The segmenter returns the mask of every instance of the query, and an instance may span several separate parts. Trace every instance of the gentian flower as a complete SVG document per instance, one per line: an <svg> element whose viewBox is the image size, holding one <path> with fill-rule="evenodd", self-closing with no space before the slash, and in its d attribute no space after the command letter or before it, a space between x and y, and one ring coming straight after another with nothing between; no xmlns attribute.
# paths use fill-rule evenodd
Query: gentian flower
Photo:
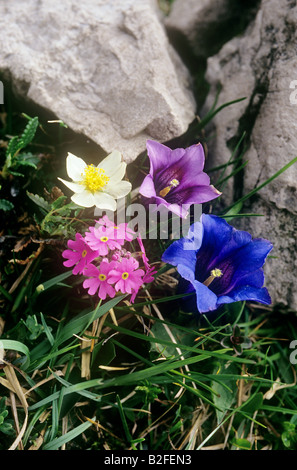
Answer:
<svg viewBox="0 0 297 470"><path fill-rule="evenodd" d="M83 283L83 287L87 289L88 287L88 295L94 295L98 290L98 295L100 299L105 300L107 296L113 298L115 295L115 289L108 281L110 271L115 267L115 261L108 262L105 258L101 262L99 267L94 266L96 265L90 264L85 270L84 275L90 278L85 279Z"/></svg>
<svg viewBox="0 0 297 470"><path fill-rule="evenodd" d="M259 302L265 304L270 304L271 300L267 290L264 286L264 275L262 267L268 254L272 248L272 244L267 240L261 238L253 239L248 232L237 230L229 225L225 220L217 216L202 214L200 221L193 224L190 228L188 236L172 243L163 254L162 260L172 265L177 266L177 270L182 277L183 289L184 293L194 292L196 302L192 308L201 313L215 310L223 304L248 300Z"/></svg>
<svg viewBox="0 0 297 470"><path fill-rule="evenodd" d="M158 206L163 205L170 211L183 218L187 217L189 207L193 204L199 204L207 202L216 198L221 194L214 186L210 185L210 177L203 171L205 160L205 155L201 144L193 145L185 149L179 148L172 150L166 146L155 141L148 140L146 145L150 162L150 172L145 178L141 185L139 191L142 196L150 199L150 203Z"/></svg>
<svg viewBox="0 0 297 470"><path fill-rule="evenodd" d="M130 192L132 187L130 182L122 180L125 174L126 168L126 163L121 161L121 155L119 151L114 151L100 162L98 166L88 165L80 158L68 152L66 160L66 165L67 173L72 181L66 181L61 178L57 178L61 181L74 193L71 199L74 203L80 206L87 207L95 206L103 210L107 210L116 211L116 203L115 199L121 198L125 196Z"/></svg>
<svg viewBox="0 0 297 470"><path fill-rule="evenodd" d="M67 244L69 249L63 250L62 256L67 259L62 263L66 267L70 267L75 266L73 270L73 275L82 274L87 265L93 261L98 255L98 251L91 249L89 245L85 241L81 234L77 233L75 236L75 240L68 240Z"/></svg>

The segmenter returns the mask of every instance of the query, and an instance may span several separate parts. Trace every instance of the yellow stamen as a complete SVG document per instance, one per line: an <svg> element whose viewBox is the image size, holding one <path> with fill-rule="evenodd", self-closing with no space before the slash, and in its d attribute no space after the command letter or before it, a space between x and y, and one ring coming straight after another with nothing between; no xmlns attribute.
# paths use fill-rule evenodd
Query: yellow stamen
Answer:
<svg viewBox="0 0 297 470"><path fill-rule="evenodd" d="M100 238L100 241L105 242L107 242L109 238L105 236L104 236Z"/></svg>
<svg viewBox="0 0 297 470"><path fill-rule="evenodd" d="M122 272L122 279L125 280L129 277L129 273L128 272L124 272L123 274Z"/></svg>
<svg viewBox="0 0 297 470"><path fill-rule="evenodd" d="M211 275L202 283L208 287L212 282L215 278L220 277L223 275L222 271L220 269L216 268L211 271Z"/></svg>
<svg viewBox="0 0 297 470"><path fill-rule="evenodd" d="M105 281L106 279L106 275L102 274L98 274L100 275L98 277L100 281Z"/></svg>
<svg viewBox="0 0 297 470"><path fill-rule="evenodd" d="M84 171L84 173L83 174L82 172L83 180L79 183L84 185L87 190L93 193L98 192L96 191L101 191L104 186L108 183L109 179L109 177L105 175L105 171L101 168L95 167L95 166L91 164L92 165L87 165Z"/></svg>
<svg viewBox="0 0 297 470"><path fill-rule="evenodd" d="M177 187L180 183L177 179L173 179L172 181L171 179L169 186L166 187L159 192L159 194L161 197L165 197L173 187Z"/></svg>
<svg viewBox="0 0 297 470"><path fill-rule="evenodd" d="M87 253L87 250L83 250L81 255L83 259L85 256L86 258Z"/></svg>

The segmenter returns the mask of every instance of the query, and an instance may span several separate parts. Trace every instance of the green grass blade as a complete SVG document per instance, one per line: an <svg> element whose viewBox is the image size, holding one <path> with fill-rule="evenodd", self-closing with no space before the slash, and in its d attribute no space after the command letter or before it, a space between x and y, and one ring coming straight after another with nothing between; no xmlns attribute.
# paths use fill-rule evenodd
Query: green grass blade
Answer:
<svg viewBox="0 0 297 470"><path fill-rule="evenodd" d="M71 441L88 429L93 423L86 421L62 436L51 441L46 444L41 448L44 450L56 450L58 449L65 444Z"/></svg>
<svg viewBox="0 0 297 470"><path fill-rule="evenodd" d="M297 157L296 157L293 159L279 170L272 176L265 181L260 185L238 200L234 203L229 206L224 210L228 212L232 207L233 207L237 204L242 203L251 197L268 184L270 183L288 169L295 163L297 162Z"/></svg>

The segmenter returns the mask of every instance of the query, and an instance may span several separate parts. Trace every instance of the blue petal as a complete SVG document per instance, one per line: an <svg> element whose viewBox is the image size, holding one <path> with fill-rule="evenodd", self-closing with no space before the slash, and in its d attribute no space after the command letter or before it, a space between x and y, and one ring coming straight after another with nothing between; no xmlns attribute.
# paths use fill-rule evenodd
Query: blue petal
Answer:
<svg viewBox="0 0 297 470"><path fill-rule="evenodd" d="M218 305L240 301L254 301L259 302L265 304L271 304L271 299L269 294L266 288L258 288L250 286L246 286L234 290L228 295L219 297L218 301Z"/></svg>
<svg viewBox="0 0 297 470"><path fill-rule="evenodd" d="M197 308L199 313L207 313L205 312L216 310L218 307L218 302L217 304L218 299L217 297L208 287L201 283L195 280L196 281L192 281L192 284L195 289L196 293L196 298Z"/></svg>
<svg viewBox="0 0 297 470"><path fill-rule="evenodd" d="M248 232L237 230L231 226L223 219L217 216L202 214L202 221L204 229L204 236L202 248L204 257L208 258L208 270L210 270L223 259L230 256L233 252L246 245L251 241L252 237Z"/></svg>
<svg viewBox="0 0 297 470"><path fill-rule="evenodd" d="M192 243L190 242L185 242L186 239L182 238L182 239L176 241L171 244L165 251L162 256L162 261L170 264L174 266L178 266L180 265L186 267L188 271L192 272L192 276L193 280L194 278L196 259L196 254L195 250L191 249L184 249L185 243Z"/></svg>
<svg viewBox="0 0 297 470"><path fill-rule="evenodd" d="M232 295L233 290L237 290L239 287L248 286L259 288L263 287L264 281L264 274L263 269L258 269L258 270L247 273L240 277L236 276L235 275L233 280L231 281L229 286L228 295ZM227 293L226 291L225 294Z"/></svg>
<svg viewBox="0 0 297 470"><path fill-rule="evenodd" d="M262 267L264 264L267 256L273 247L273 245L267 240L258 238L253 240L232 255L232 263L235 268L235 276L238 277L245 275Z"/></svg>

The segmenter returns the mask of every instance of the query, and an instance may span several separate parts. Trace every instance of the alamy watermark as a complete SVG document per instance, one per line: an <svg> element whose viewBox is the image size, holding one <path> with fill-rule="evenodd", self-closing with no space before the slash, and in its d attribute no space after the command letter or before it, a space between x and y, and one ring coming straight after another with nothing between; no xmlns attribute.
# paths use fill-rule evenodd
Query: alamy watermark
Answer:
<svg viewBox="0 0 297 470"><path fill-rule="evenodd" d="M102 210L98 208L95 209L94 214L95 218L100 219L105 213L109 219L117 225L123 223L127 223L129 228L141 236L142 239L179 239L182 237L187 237L189 232L190 226L195 222L199 221L202 213L202 204L193 204L191 208L191 216L184 218L179 217L178 215L172 214L162 205L150 204L147 206L137 203L132 203L126 207L126 199L122 198L117 201L117 208L116 212ZM192 243L187 249L193 249ZM187 207L182 206L186 212Z"/></svg>
<svg viewBox="0 0 297 470"><path fill-rule="evenodd" d="M4 87L2 81L0 81L0 105L3 104L4 104Z"/></svg>
<svg viewBox="0 0 297 470"><path fill-rule="evenodd" d="M290 343L289 348L294 350L290 353L289 359L291 364L296 365L297 363L297 340L292 340Z"/></svg>
<svg viewBox="0 0 297 470"><path fill-rule="evenodd" d="M290 104L296 105L297 103L297 80L292 80L289 87L294 90L290 93Z"/></svg>

